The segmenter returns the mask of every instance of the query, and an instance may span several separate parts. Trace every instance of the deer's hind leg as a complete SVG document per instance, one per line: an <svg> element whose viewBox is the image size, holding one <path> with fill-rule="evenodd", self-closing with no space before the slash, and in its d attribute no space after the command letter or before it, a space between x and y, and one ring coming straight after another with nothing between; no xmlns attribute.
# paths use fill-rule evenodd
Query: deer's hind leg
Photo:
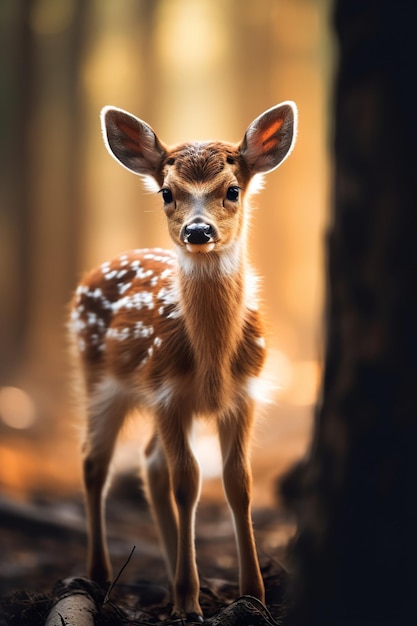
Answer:
<svg viewBox="0 0 417 626"><path fill-rule="evenodd" d="M176 506L173 494L166 455L160 437L155 433L151 439L145 450L148 493L154 516L158 526L160 537L164 550L169 574L172 582L174 581L177 563L178 531L178 518Z"/></svg>
<svg viewBox="0 0 417 626"><path fill-rule="evenodd" d="M109 380L103 380L89 391L87 395L87 426L83 449L83 475L84 479L88 537L87 574L92 580L101 583L111 580L112 572L107 547L105 517L105 491L108 480L109 468L117 437L129 408L126 396L122 394L116 382Z"/></svg>
<svg viewBox="0 0 417 626"><path fill-rule="evenodd" d="M200 491L200 471L198 463L191 448L190 439L192 420L192 414L185 405L180 408L176 406L171 407L165 411L160 411L157 417L158 428L168 467L173 500L178 514L178 532L176 566L174 581L174 613L190 620L202 621L202 613L199 601L199 578L196 564L194 536L195 513Z"/></svg>

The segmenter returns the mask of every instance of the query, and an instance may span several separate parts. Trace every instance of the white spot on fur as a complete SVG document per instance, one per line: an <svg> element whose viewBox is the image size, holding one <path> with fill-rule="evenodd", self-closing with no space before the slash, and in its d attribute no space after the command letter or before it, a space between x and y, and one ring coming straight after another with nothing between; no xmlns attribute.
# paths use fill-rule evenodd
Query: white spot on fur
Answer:
<svg viewBox="0 0 417 626"><path fill-rule="evenodd" d="M76 309L75 309L71 312L69 328L70 332L74 334L77 334L82 331L86 328L86 323L82 318L81 320L79 308L78 308Z"/></svg>
<svg viewBox="0 0 417 626"><path fill-rule="evenodd" d="M129 327L125 327L121 329L119 328L110 328L107 330L106 337L108 339L112 339L120 341L125 341L129 339L131 334L131 330Z"/></svg>
<svg viewBox="0 0 417 626"><path fill-rule="evenodd" d="M96 313L92 312L88 312L87 315L87 324L90 325L96 325L98 319Z"/></svg>
<svg viewBox="0 0 417 626"><path fill-rule="evenodd" d="M136 278L139 279L144 279L148 278L154 274L152 273L154 273L152 269L145 270L143 267L139 266L136 271Z"/></svg>
<svg viewBox="0 0 417 626"><path fill-rule="evenodd" d="M129 327L119 328L109 328L105 336L109 339L114 339L120 341L125 341L131 339L144 339L152 337L154 330L152 326L148 326L144 325L142 321L139 320L133 328Z"/></svg>
<svg viewBox="0 0 417 626"><path fill-rule="evenodd" d="M181 316L181 314L179 310L173 310L167 317L167 319L179 319Z"/></svg>
<svg viewBox="0 0 417 626"><path fill-rule="evenodd" d="M255 341L255 342L259 347L264 348L266 347L266 342L264 337L258 337Z"/></svg>
<svg viewBox="0 0 417 626"><path fill-rule="evenodd" d="M97 321L97 325L99 329L100 330L104 330L106 325L105 324L104 320L102 318L98 318Z"/></svg>
<svg viewBox="0 0 417 626"><path fill-rule="evenodd" d="M157 299L163 302L165 306L170 305L176 305L178 302L178 297L176 292L177 291L172 288L164 287L162 287L158 293L157 295Z"/></svg>
<svg viewBox="0 0 417 626"><path fill-rule="evenodd" d="M168 255L166 250L159 249L155 249L155 252L155 253L151 252L147 253L144 255L144 259L148 260L152 260L158 262L170 264L174 264L174 260L173 257L169 256ZM163 254L160 254L156 253L156 252L160 252Z"/></svg>
<svg viewBox="0 0 417 626"><path fill-rule="evenodd" d="M148 326L144 325L142 321L138 321L135 325L133 333L133 337L136 338L148 338L152 336L154 332L154 330L152 326Z"/></svg>
<svg viewBox="0 0 417 626"><path fill-rule="evenodd" d="M157 297L157 299L166 301L164 300L167 298L169 291L166 287L164 287L158 292Z"/></svg>
<svg viewBox="0 0 417 626"><path fill-rule="evenodd" d="M139 368L143 367L149 360L149 356L147 354L142 360L139 366Z"/></svg>
<svg viewBox="0 0 417 626"><path fill-rule="evenodd" d="M104 274L104 278L107 280L111 280L117 276L117 270L111 270Z"/></svg>
<svg viewBox="0 0 417 626"><path fill-rule="evenodd" d="M163 280L167 278L172 275L172 270L171 268L167 268L161 272L159 276L160 279Z"/></svg>
<svg viewBox="0 0 417 626"><path fill-rule="evenodd" d="M130 288L132 284L131 282L126 282L128 283L120 284L118 287L119 294L122 295Z"/></svg>
<svg viewBox="0 0 417 626"><path fill-rule="evenodd" d="M172 306L176 307L166 318L176 319L181 317L181 312L179 308L179 298L178 291L175 284L168 287L162 287L159 291L156 297L158 301L162 302L163 306L158 307L158 313L163 316L165 307Z"/></svg>
<svg viewBox="0 0 417 626"><path fill-rule="evenodd" d="M115 313L121 309L135 309L140 310L144 307L146 307L150 310L154 308L153 296L152 292L140 291L125 297L121 299L114 303L112 308Z"/></svg>

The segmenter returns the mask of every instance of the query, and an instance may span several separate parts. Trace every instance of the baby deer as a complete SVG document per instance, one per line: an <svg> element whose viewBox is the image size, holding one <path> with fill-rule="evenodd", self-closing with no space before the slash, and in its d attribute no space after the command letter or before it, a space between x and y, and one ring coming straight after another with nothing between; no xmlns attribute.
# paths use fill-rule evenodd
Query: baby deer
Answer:
<svg viewBox="0 0 417 626"><path fill-rule="evenodd" d="M240 593L253 595L264 602L264 588L256 552L250 512L251 476L248 451L254 412L254 383L260 374L266 353L253 276L247 260L248 201L254 176L274 170L290 153L295 140L297 110L293 102L285 102L266 111L252 122L240 144L213 141L185 143L169 147L161 142L148 124L120 109L105 107L101 117L105 143L111 155L129 170L158 186L175 252L159 249L144 249L127 252L87 274L76 291L72 309L72 332L76 339L85 383L88 424L83 451L88 527L88 575L99 583L110 580L111 572L105 538L104 495L108 471L117 436L128 412L136 407L153 415L154 433L145 450L148 490L174 588L174 613L192 620L202 620L194 543L194 517L200 490L200 471L189 442L194 417L204 416L216 420L223 462L224 488L234 521L240 568Z"/></svg>

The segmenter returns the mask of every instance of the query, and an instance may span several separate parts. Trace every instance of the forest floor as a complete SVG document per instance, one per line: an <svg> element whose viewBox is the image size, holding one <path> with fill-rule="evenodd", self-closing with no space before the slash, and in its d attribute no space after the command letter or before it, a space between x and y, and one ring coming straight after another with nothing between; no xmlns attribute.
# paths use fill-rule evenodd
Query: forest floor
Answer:
<svg viewBox="0 0 417 626"><path fill-rule="evenodd" d="M0 626L42 626L56 597L56 583L61 580L84 575L86 540L83 502L79 496L69 500L45 499L21 503L0 497ZM168 620L172 609L171 595L155 527L144 498L138 497L137 479L124 477L109 495L107 509L109 545L115 577L124 567L134 546L134 553L111 592L111 605L118 608L109 623L116 624L156 624ZM224 502L203 500L198 509L196 528L196 547L201 586L200 601L206 618L239 597L237 556L230 513ZM278 622L284 611L284 592L286 583L285 548L294 531L293 521L278 506L253 509L253 520L261 566L266 586L266 604L272 615Z"/></svg>

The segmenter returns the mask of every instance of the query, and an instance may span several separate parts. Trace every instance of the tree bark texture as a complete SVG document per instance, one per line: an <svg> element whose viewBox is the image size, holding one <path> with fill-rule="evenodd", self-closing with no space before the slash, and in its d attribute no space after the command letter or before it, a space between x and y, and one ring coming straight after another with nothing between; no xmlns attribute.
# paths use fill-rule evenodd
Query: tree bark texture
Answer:
<svg viewBox="0 0 417 626"><path fill-rule="evenodd" d="M327 344L322 397L317 411L312 443L306 460L293 469L282 482L282 493L297 517L298 533L291 551L295 569L290 609L285 624L332 626L417 624L417 602L415 598L417 551L416 477L417 461L417 249L415 228L417 204L417 84L413 69L417 51L412 2L338 0L335 4L334 18L339 47L339 65L335 89L335 175L332 223L328 237L326 330Z"/></svg>

